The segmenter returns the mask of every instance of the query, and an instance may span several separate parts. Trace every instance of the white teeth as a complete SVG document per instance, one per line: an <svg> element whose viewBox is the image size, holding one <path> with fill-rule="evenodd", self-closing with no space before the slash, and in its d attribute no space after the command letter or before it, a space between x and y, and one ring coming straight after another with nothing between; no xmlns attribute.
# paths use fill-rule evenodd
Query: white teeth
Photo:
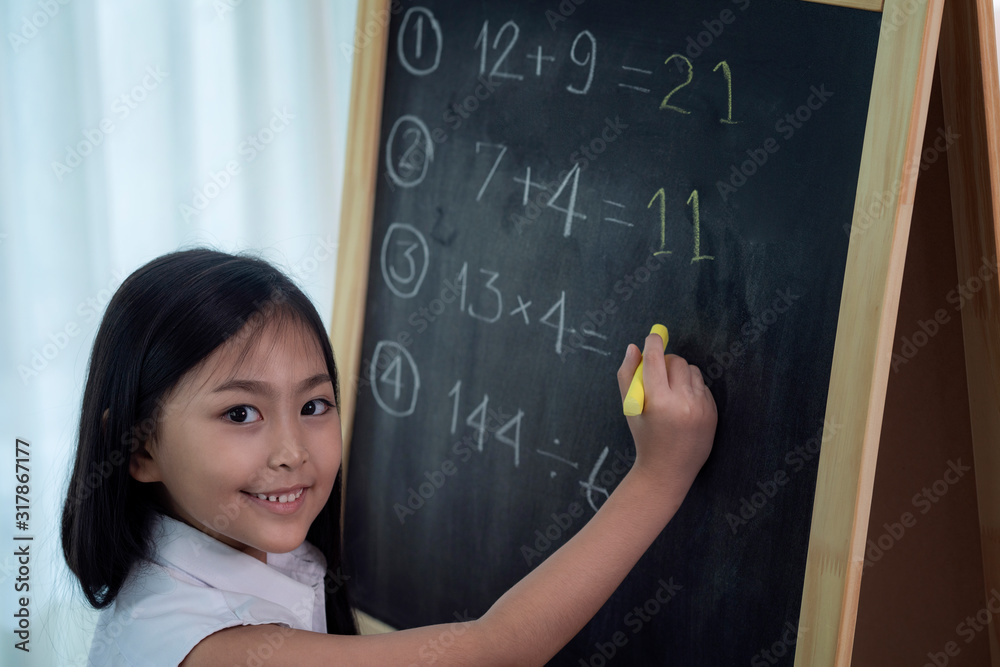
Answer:
<svg viewBox="0 0 1000 667"><path fill-rule="evenodd" d="M252 494L263 500L267 500L271 502L279 502L284 503L293 501L302 495L304 489L299 489L295 494L285 494L278 496L273 495L269 496L261 493Z"/></svg>

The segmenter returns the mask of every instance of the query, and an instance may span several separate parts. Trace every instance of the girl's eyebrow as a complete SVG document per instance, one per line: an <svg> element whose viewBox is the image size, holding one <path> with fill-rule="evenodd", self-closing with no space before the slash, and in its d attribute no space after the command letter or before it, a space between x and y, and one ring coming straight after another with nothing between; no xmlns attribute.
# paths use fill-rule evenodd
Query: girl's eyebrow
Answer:
<svg viewBox="0 0 1000 667"><path fill-rule="evenodd" d="M237 379L231 379L212 390L212 394L230 391L243 391L253 394L263 395L269 398L275 397L276 393L272 385L264 381ZM331 376L327 373L318 373L303 380L297 385L296 393L302 393L324 383L332 383Z"/></svg>

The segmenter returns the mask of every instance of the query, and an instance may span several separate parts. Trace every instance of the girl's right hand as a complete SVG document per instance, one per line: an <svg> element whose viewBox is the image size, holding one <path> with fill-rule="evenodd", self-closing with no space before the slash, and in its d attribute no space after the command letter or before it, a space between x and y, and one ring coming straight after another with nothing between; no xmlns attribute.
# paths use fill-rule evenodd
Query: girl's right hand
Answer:
<svg viewBox="0 0 1000 667"><path fill-rule="evenodd" d="M651 334L646 338L644 354L640 357L638 346L630 344L617 375L623 401L641 358L645 399L643 413L627 419L636 444L637 454L633 471L660 492L684 497L711 451L718 418L715 401L698 368L675 354L663 355L663 342L657 334Z"/></svg>

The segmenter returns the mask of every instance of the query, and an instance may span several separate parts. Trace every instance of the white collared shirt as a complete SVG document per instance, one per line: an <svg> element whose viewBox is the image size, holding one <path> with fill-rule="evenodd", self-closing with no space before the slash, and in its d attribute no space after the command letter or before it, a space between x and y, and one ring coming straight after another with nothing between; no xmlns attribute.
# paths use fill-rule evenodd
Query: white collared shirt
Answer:
<svg viewBox="0 0 1000 667"><path fill-rule="evenodd" d="M326 633L325 598L323 581L326 565L324 555L307 541L287 554L266 554L267 563L235 549L184 523L158 514L152 529L154 563L143 563L133 569L112 605L101 612L89 653L88 665L123 667L178 665L198 642L207 636L222 629L241 625L276 624L297 629Z"/></svg>

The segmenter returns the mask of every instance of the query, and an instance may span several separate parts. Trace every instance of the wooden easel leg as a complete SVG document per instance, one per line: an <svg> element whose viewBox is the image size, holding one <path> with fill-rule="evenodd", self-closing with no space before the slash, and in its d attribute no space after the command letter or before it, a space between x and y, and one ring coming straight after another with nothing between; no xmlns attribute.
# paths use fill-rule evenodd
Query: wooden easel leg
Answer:
<svg viewBox="0 0 1000 667"><path fill-rule="evenodd" d="M945 7L939 49L945 121L960 137L948 155L959 280L967 293L959 295L964 335L982 543L986 599L1000 612L1000 283L997 278L1000 208L1000 94L998 90L996 44L991 0L948 0ZM994 617L989 626L992 666L1000 667L1000 618Z"/></svg>
<svg viewBox="0 0 1000 667"><path fill-rule="evenodd" d="M988 638L982 634L956 634L957 624L984 607L981 538L973 463L974 459L961 318L945 297L958 283L948 164L947 127L943 117L940 76L936 71L928 108L900 297L867 534L864 569L858 607L852 662L853 666L942 664L946 658L948 667L984 667L990 663Z"/></svg>

